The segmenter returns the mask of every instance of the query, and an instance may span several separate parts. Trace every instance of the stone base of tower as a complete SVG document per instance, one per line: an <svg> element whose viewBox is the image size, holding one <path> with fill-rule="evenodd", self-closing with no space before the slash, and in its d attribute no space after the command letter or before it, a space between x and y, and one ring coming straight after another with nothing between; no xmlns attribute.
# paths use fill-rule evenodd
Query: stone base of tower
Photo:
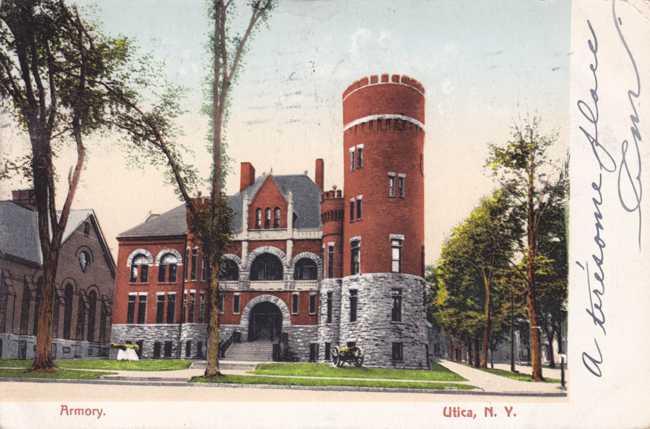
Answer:
<svg viewBox="0 0 650 429"><path fill-rule="evenodd" d="M340 293L339 344L354 343L362 349L365 355L364 365L378 367L415 368L428 368L429 362L428 338L427 333L425 307L425 281L421 277L407 274L387 273L353 275L342 279ZM392 291L396 289L401 290L402 301L401 312L401 321L392 321L393 298ZM357 321L350 321L350 290L357 290ZM401 359L398 353L394 353L394 348L401 349Z"/></svg>

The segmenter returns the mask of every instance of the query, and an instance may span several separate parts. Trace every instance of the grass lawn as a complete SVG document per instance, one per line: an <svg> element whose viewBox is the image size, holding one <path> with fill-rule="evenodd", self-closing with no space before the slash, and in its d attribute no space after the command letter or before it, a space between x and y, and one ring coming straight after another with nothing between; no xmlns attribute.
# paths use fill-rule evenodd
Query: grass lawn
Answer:
<svg viewBox="0 0 650 429"><path fill-rule="evenodd" d="M151 359L135 361L122 361L103 359L71 359L69 360L57 360L56 365L61 369L83 369L106 370L119 370L152 371L177 370L189 368L191 364L191 360L175 359ZM0 367L19 368L30 368L32 364L32 360L2 359L0 362Z"/></svg>
<svg viewBox="0 0 650 429"><path fill-rule="evenodd" d="M62 379L81 380L96 379L102 376L112 374L109 372L60 369L53 372L33 372L20 368L13 369L0 369L0 380L3 378L28 378L51 379Z"/></svg>
<svg viewBox="0 0 650 429"><path fill-rule="evenodd" d="M507 370L499 369L486 368L482 368L482 370L496 375L502 376L516 380L521 381L532 382L532 378L531 375L524 373L514 373ZM544 382L556 383L560 383L559 379L550 378L548 377L544 377Z"/></svg>
<svg viewBox="0 0 650 429"><path fill-rule="evenodd" d="M464 384L437 382L420 382L393 380L389 381L368 379L368 380L327 379L307 378L274 377L256 376L227 375L217 377L193 377L191 382L204 383L241 384L293 385L294 386L338 386L361 387L396 388L428 389L443 390L469 390L476 388L470 385Z"/></svg>
<svg viewBox="0 0 650 429"><path fill-rule="evenodd" d="M441 381L466 381L464 378L434 362L431 370L392 369L388 368L363 368L349 367L337 368L325 363L271 363L269 364L261 364L257 366L254 372L255 375L286 375L310 377L328 377L351 378L383 379L406 380Z"/></svg>

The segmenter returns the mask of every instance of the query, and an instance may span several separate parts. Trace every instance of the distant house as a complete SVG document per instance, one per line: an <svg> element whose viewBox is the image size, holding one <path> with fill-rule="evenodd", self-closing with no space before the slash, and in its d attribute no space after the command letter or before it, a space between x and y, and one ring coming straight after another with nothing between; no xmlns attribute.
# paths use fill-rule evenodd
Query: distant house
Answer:
<svg viewBox="0 0 650 429"><path fill-rule="evenodd" d="M115 264L93 209L72 210L63 237L63 242L56 279L56 291L53 313L53 332L52 355L56 358L73 358L108 355L110 338L113 288L115 275ZM39 307L42 301L42 257L32 190L22 190L12 192L12 200L0 201L0 358L32 359L34 354Z"/></svg>

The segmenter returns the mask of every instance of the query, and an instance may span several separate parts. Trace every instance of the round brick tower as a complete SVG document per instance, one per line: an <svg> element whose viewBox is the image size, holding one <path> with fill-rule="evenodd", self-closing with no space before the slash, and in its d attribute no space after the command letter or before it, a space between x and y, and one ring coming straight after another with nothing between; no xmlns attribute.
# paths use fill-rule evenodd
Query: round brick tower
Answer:
<svg viewBox="0 0 650 429"><path fill-rule="evenodd" d="M344 162L343 276L341 292L341 316L340 343L354 342L365 351L368 365L410 367L426 367L428 359L424 298L424 180L423 162L425 109L424 88L419 82L407 76L382 74L366 77L355 82L343 92Z"/></svg>

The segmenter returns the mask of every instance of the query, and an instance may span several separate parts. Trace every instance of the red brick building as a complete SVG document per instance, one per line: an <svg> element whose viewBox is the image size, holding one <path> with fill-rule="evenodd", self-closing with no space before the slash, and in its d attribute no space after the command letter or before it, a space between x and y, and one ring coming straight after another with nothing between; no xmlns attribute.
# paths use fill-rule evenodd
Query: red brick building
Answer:
<svg viewBox="0 0 650 429"><path fill-rule="evenodd" d="M364 348L367 365L426 367L428 349L424 309L424 178L423 161L424 129L424 89L420 83L406 76L384 75L360 79L343 92L343 119L344 191L335 189L323 193L324 173L323 161L317 158L313 180L305 175L257 175L249 162L241 162L240 191L228 199L234 214L232 229L235 235L224 257L221 279L220 308L222 339L240 339L226 353L226 358L270 359L270 348L259 344L281 341L288 346L289 353L302 360L329 360L333 345L352 342ZM120 234L113 318L113 342L129 341L139 343L144 357L204 357L206 337L208 275L201 250L188 234L186 209L181 205Z"/></svg>

